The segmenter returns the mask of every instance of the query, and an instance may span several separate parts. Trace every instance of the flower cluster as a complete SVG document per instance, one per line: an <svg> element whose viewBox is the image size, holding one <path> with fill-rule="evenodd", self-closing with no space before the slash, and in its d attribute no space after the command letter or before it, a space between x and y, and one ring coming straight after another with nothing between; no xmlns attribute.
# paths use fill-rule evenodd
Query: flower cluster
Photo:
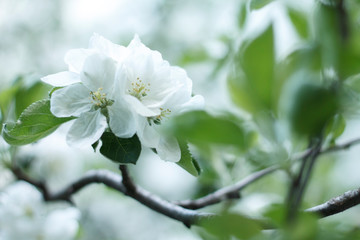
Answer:
<svg viewBox="0 0 360 240"><path fill-rule="evenodd" d="M181 152L176 138L161 136L159 126L171 116L190 108L200 108L203 104L203 98L199 95L192 97L192 82L182 68L172 66L162 58L161 54L146 47L140 40L138 36L134 37L130 44L126 47L115 44L95 33L90 40L89 49L73 49L66 54L65 60L70 70L43 77L43 81L56 87L62 87L51 95L51 112L58 117L66 117L73 116L77 118L70 129L66 139L70 146L88 145L97 141L108 127L117 136L121 138L130 138L136 133L143 146L151 148L156 150L161 159L175 162L180 159Z"/></svg>
<svg viewBox="0 0 360 240"><path fill-rule="evenodd" d="M13 240L25 239L32 240L42 239L45 240L70 240L75 239L79 226L78 221L80 217L80 213L77 209L70 207L50 210L49 206L43 202L41 193L33 186L25 182L19 181L7 187L0 195L0 239Z"/></svg>

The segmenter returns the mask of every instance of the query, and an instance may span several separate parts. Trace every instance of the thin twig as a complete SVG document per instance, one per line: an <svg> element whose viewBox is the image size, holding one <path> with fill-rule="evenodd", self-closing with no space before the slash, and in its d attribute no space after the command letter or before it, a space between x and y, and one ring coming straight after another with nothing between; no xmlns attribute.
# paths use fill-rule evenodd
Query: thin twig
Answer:
<svg viewBox="0 0 360 240"><path fill-rule="evenodd" d="M221 202L225 200L236 199L240 199L240 194L239 192L247 186L259 179L279 169L281 167L275 166L270 167L254 173L233 185L222 188L218 190L203 197L193 200L187 200L175 202L179 206L189 209L197 209L201 208Z"/></svg>
<svg viewBox="0 0 360 240"><path fill-rule="evenodd" d="M340 144L333 146L330 147L321 151L322 155L324 153L334 152L335 151L344 150L348 149L353 146L360 143L360 139L355 139L353 140L352 140L346 143L342 144Z"/></svg>
<svg viewBox="0 0 360 240"><path fill-rule="evenodd" d="M287 199L288 207L287 219L289 223L295 219L305 191L305 189L309 180L315 161L319 155L321 150L321 146L322 142L321 139L315 139L310 143L311 149L310 153L305 156L302 160L302 164L299 172L297 176L293 180L290 187L288 195L288 201Z"/></svg>
<svg viewBox="0 0 360 240"><path fill-rule="evenodd" d="M344 194L337 197L333 198L326 202L320 205L310 208L304 211L318 214L321 218L329 216L342 212L359 204L360 204L360 188L357 189L345 192Z"/></svg>
<svg viewBox="0 0 360 240"><path fill-rule="evenodd" d="M332 152L349 149L351 147L360 143L360 138L356 138L358 139L349 140L351 141L342 144L338 144L324 149L321 149L319 154L326 154ZM293 154L292 159L296 160L300 160L303 159L311 154L312 150L312 149L309 148L301 152L295 153Z"/></svg>
<svg viewBox="0 0 360 240"><path fill-rule="evenodd" d="M221 202L227 200L240 198L240 192L241 190L255 181L281 168L279 166L273 166L254 173L245 178L238 182L233 185L229 186L219 189L212 193L200 198L192 200L183 200L174 203L185 208L192 209L198 209ZM360 143L360 139L355 139L346 143L337 145L322 150L317 154L325 154L331 152L347 149L356 144ZM296 153L291 158L295 160L300 160L309 157L313 154L313 149L309 148L302 152Z"/></svg>

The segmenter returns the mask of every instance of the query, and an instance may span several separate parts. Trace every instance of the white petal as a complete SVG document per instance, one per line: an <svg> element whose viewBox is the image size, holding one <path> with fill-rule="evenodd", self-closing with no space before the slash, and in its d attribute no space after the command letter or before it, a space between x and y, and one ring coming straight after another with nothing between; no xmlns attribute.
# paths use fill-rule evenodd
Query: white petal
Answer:
<svg viewBox="0 0 360 240"><path fill-rule="evenodd" d="M153 50L152 50L143 44L137 34L136 33L134 37L128 46L129 54L130 57L136 55L134 56L140 57L138 56L148 57L152 58L152 61L156 67L163 66L161 65L165 64L169 65L167 61L164 61L160 52Z"/></svg>
<svg viewBox="0 0 360 240"><path fill-rule="evenodd" d="M125 94L124 99L131 107L135 112L142 116L147 117L156 116L160 114L160 110L152 110L147 107L141 102L136 98L130 95L126 95Z"/></svg>
<svg viewBox="0 0 360 240"><path fill-rule="evenodd" d="M176 105L171 108L166 105L165 104L164 108L168 108L172 109L172 112L176 114L178 114L183 113L188 111L199 110L204 109L204 105L205 105L203 96L199 95L197 95L193 97L188 101L180 105Z"/></svg>
<svg viewBox="0 0 360 240"><path fill-rule="evenodd" d="M115 80L114 85L109 97L113 99L121 97L127 92L127 71L126 67L122 64L119 64L117 68L115 76Z"/></svg>
<svg viewBox="0 0 360 240"><path fill-rule="evenodd" d="M78 119L77 118L69 130L67 137L67 143L71 146L79 147L91 145L99 139L106 128L107 124L106 117L101 114L100 110L90 112L86 112L80 115Z"/></svg>
<svg viewBox="0 0 360 240"><path fill-rule="evenodd" d="M119 62L123 61L126 56L127 56L128 50L123 46L118 45L113 43L105 38L96 33L94 33L90 40L89 44L89 48L91 48L95 49L99 52L104 54L109 57L110 57Z"/></svg>
<svg viewBox="0 0 360 240"><path fill-rule="evenodd" d="M79 116L81 113L89 111L92 107L92 103L90 97L90 91L86 87L79 83L80 84L74 84L55 91L51 97L51 111L55 116L60 117Z"/></svg>
<svg viewBox="0 0 360 240"><path fill-rule="evenodd" d="M133 49L145 47L147 47L143 44L142 43L138 35L139 34L135 34L133 39L131 41L128 46L128 48Z"/></svg>
<svg viewBox="0 0 360 240"><path fill-rule="evenodd" d="M166 138L161 138L158 146L156 149L158 154L161 159L166 161L177 162L180 160L181 156L181 151L177 140L173 137L168 137Z"/></svg>
<svg viewBox="0 0 360 240"><path fill-rule="evenodd" d="M93 91L98 91L101 87L104 93L110 93L113 87L116 70L116 66L114 60L104 55L98 54L94 54L86 58L83 68L83 70L81 73L81 80L84 84L88 88Z"/></svg>
<svg viewBox="0 0 360 240"><path fill-rule="evenodd" d="M135 134L136 130L136 124L133 112L130 111L126 105L118 101L115 101L115 102L112 106L108 107L109 116L110 120L109 124L112 131L115 135L121 138L127 138L131 137Z"/></svg>
<svg viewBox="0 0 360 240"><path fill-rule="evenodd" d="M188 91L190 95L192 91L192 83L191 79L187 76L187 74L185 70L179 67L171 67L171 82L175 83L182 88L187 91Z"/></svg>
<svg viewBox="0 0 360 240"><path fill-rule="evenodd" d="M182 105L181 106L181 112L183 112L193 110L198 110L203 109L205 104L203 96L199 95L196 95L190 99L191 100L187 102Z"/></svg>
<svg viewBox="0 0 360 240"><path fill-rule="evenodd" d="M69 50L65 55L64 60L67 65L68 63L69 69L69 70L74 72L79 73L82 71L85 60L87 57L95 53L95 50L89 49L71 49L73 50Z"/></svg>
<svg viewBox="0 0 360 240"><path fill-rule="evenodd" d="M136 80L135 79L139 77L142 81L146 81L148 80L153 81L152 76L153 78L154 70L154 62L152 56L149 54L144 54L144 53L140 51L131 52L131 54L128 58L126 58L124 62L127 67L132 71L132 74L128 74L132 77L129 78Z"/></svg>
<svg viewBox="0 0 360 240"><path fill-rule="evenodd" d="M53 86L57 87L61 87L76 83L80 82L80 75L74 72L67 71L63 71L55 74L48 75L40 79L44 82Z"/></svg>
<svg viewBox="0 0 360 240"><path fill-rule="evenodd" d="M158 146L160 139L160 135L156 130L154 126L150 126L146 118L142 117L138 117L137 120L137 134L141 143L145 146L151 148L155 148Z"/></svg>

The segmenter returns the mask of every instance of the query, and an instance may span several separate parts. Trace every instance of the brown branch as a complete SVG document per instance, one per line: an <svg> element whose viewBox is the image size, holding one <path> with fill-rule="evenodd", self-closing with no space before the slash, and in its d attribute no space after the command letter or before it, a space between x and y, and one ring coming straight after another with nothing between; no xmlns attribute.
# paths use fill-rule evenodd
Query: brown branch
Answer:
<svg viewBox="0 0 360 240"><path fill-rule="evenodd" d="M62 200L69 201L72 195L76 193L88 185L95 183L101 183L113 189L125 194L126 189L121 182L121 177L116 174L106 170L93 170L88 172L83 176L60 191L56 193L50 194L48 198L49 201L55 201Z"/></svg>
<svg viewBox="0 0 360 240"><path fill-rule="evenodd" d="M31 178L22 171L19 167L13 166L11 168L12 173L15 175L18 180L22 180L29 183L37 188L42 194L45 201L48 201L49 199L49 192L47 187L45 183L41 181L35 180Z"/></svg>
<svg viewBox="0 0 360 240"><path fill-rule="evenodd" d="M319 154L324 154L328 153L342 150L346 150L355 145L359 144L360 142L360 138L356 138L358 139L349 140L351 141L342 144L338 144L321 150ZM312 148L311 150L310 148L305 150L304 151L293 154L292 159L296 160L300 160L305 158L309 156L312 152Z"/></svg>
<svg viewBox="0 0 360 240"><path fill-rule="evenodd" d="M179 206L190 209L197 209L201 208L221 202L225 200L235 199L239 199L241 197L239 192L247 186L259 179L279 169L281 167L275 166L270 167L254 173L233 185L222 188L218 190L203 197L193 200L187 200L175 202Z"/></svg>
<svg viewBox="0 0 360 240"><path fill-rule="evenodd" d="M307 212L318 214L321 218L325 217L330 216L344 211L357 205L360 204L360 188L357 189L345 192L344 194L337 197L333 198L326 202L320 205L304 210Z"/></svg>
<svg viewBox="0 0 360 240"><path fill-rule="evenodd" d="M126 165L120 165L119 168L122 174L122 183L123 183L125 187L128 192L132 193L136 191L136 187L134 182L132 180L128 171L128 169Z"/></svg>
<svg viewBox="0 0 360 240"><path fill-rule="evenodd" d="M244 188L259 179L279 169L279 166L273 166L254 173L250 175L244 179L238 182L233 185L229 186L219 189L212 193L200 198L192 200L185 200L174 202L176 204L182 207L190 209L198 209L221 202L222 201L234 199L238 199L241 197L239 192ZM360 143L360 139L355 139L346 143L337 145L321 150L318 154L325 154L331 152L342 150L345 150L359 143ZM308 149L302 152L294 154L292 158L295 160L299 160L310 157L313 153L314 149Z"/></svg>
<svg viewBox="0 0 360 240"><path fill-rule="evenodd" d="M296 217L298 209L302 201L303 196L307 185L309 181L312 170L314 166L315 162L321 151L321 147L322 141L321 139L313 139L309 146L311 146L309 154L306 154L302 160L301 167L297 176L292 180L288 194L287 200L288 206L287 220L289 222L293 221Z"/></svg>
<svg viewBox="0 0 360 240"><path fill-rule="evenodd" d="M85 187L93 183L101 183L128 196L129 196L146 206L157 212L184 223L185 225L189 227L204 218L209 218L215 215L208 213L200 213L193 210L186 209L162 199L158 196L153 194L142 188L134 184L133 187L134 187L133 191L129 191L123 183L122 177L108 170L94 170L87 173L82 177L69 185L62 190L56 193L50 193L47 189L44 184L41 184L22 173L20 169L16 169L14 173L17 176L19 180L23 180L35 186L40 189L44 196L44 200L49 201L60 201L58 200L70 201L72 195L76 193ZM46 193L46 196L43 194Z"/></svg>
<svg viewBox="0 0 360 240"><path fill-rule="evenodd" d="M341 150L345 150L348 149L353 146L360 143L360 139L354 139L346 143L342 144L340 144L333 146L330 147L321 151L321 153L326 153L333 152Z"/></svg>
<svg viewBox="0 0 360 240"><path fill-rule="evenodd" d="M201 219L210 217L215 215L207 213L200 213L191 209L197 209L227 200L240 198L240 191L257 180L279 169L279 166L273 166L254 173L244 179L233 185L222 188L208 195L198 199L192 200L179 201L175 203L171 203L161 198L134 184L125 166L120 167L123 177L106 170L94 170L89 172L57 193L51 193L44 182L35 180L29 177L16 166L12 166L11 170L18 179L28 182L38 188L42 193L45 201L57 201L61 200L71 202L72 195L89 185L95 183L101 183L126 195L131 197L146 206L164 215L182 222L187 226L191 226ZM317 212L324 216L328 216L340 212L358 204L360 200L355 196L360 195L360 190L354 190L316 207L306 210L310 212ZM320 154L346 149L356 144L360 143L360 139L356 139L347 143L334 146L320 151ZM308 149L301 153L294 155L293 159L299 159L310 156L312 151ZM335 207L340 204L342 207ZM339 198L344 200L335 200Z"/></svg>

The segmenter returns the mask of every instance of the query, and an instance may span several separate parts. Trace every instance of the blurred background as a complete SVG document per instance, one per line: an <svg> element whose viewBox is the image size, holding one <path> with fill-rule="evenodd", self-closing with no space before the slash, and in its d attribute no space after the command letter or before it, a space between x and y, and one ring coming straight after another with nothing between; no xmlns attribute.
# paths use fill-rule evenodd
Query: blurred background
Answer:
<svg viewBox="0 0 360 240"><path fill-rule="evenodd" d="M64 55L71 48L86 48L94 31L115 43L126 46L136 33L146 45L160 52L165 60L186 69L193 82L194 93L204 95L206 102L206 109L210 112L229 112L250 120L249 115L233 106L228 93L226 82L232 57L243 40L259 33L272 21L274 25L276 58L281 60L304 41L289 23L288 8L297 10L306 17L311 15L313 1L276 1L263 8L267 1L257 1L260 7L253 6L254 10L244 24L245 13L243 9L249 7L247 1L231 0L222 1L214 0L52 0L0 0L0 92L10 88L20 82L25 89L35 89L36 94L22 94L17 97L24 106L46 95L49 88L38 82L39 77L65 70ZM78 239L94 240L101 239L144 239L173 240L177 239L198 240L203 236L200 229L194 228L190 231L182 224L154 212L131 199L100 185L91 185L74 196L76 206L81 210L80 227ZM254 168L249 167L244 158L228 154L226 148L213 149L209 160L200 155L200 162L205 170L200 178L195 178L176 165L162 161L149 150L144 150L137 165L130 169L137 183L147 189L169 200L176 200L192 198L233 183L249 174ZM68 147L65 141L65 134L69 126L65 124L53 134L37 143L22 147L16 153L21 164L28 167L29 175L39 179L46 179L51 189L58 190L91 169L109 169L117 173L117 166L90 149L76 149ZM340 155L341 161L337 161L338 154L326 155L326 160L319 160L306 203L311 206L359 186L360 175L353 169L359 164L355 161L360 149L354 146L350 151ZM265 207L272 203L281 202L286 195L287 183L285 173L277 173L266 178L266 182L260 181L245 191L246 198L241 201L208 208L209 211L231 208L242 213L257 215ZM349 119L344 133L338 141L342 142L360 136L354 129L359 129L357 120ZM358 207L326 221L332 222L343 219L355 225L360 223ZM3 167L0 173L0 188L4 188L14 180L10 172ZM3 163L8 161L6 151L8 147L0 138L0 151ZM2 96L0 105L10 100ZM6 120L16 119L16 115L8 116ZM286 149L286 140L281 151Z"/></svg>

